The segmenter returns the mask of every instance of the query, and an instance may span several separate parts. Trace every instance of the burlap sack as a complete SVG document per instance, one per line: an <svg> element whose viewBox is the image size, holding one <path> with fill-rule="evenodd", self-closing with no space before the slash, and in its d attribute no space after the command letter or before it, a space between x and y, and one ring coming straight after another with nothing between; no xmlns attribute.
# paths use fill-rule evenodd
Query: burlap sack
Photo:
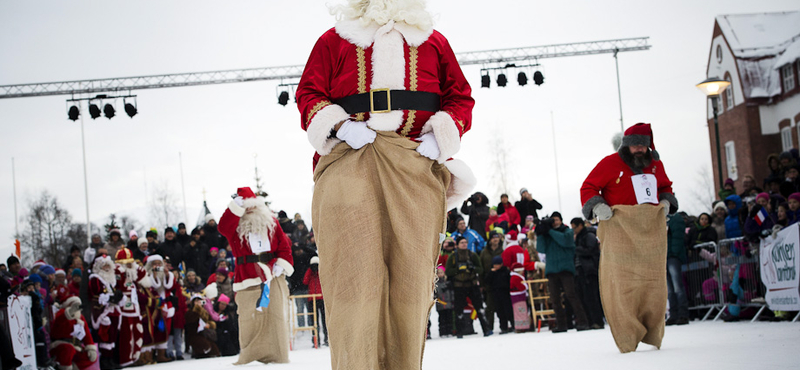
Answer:
<svg viewBox="0 0 800 370"><path fill-rule="evenodd" d="M666 265L667 245L666 221L663 215L663 206L644 205L633 206L613 206L614 215L610 220L599 222L598 237L601 242L601 254L599 272L600 291L603 308L613 336L620 352L625 353L635 351L640 341L660 348L664 332L667 300Z"/></svg>
<svg viewBox="0 0 800 370"><path fill-rule="evenodd" d="M242 365L255 361L266 363L289 363L289 332L286 308L288 296L288 287L284 274L271 280L268 307L261 312L256 310L257 301L262 294L259 286L252 287L236 292L235 297L239 319L239 330L240 352L238 360L233 365Z"/></svg>
<svg viewBox="0 0 800 370"><path fill-rule="evenodd" d="M439 236L445 229L445 193L451 177L446 167L415 152L418 144L392 132L378 132L375 142L355 151L345 143L338 144L331 153L321 158L315 172L315 187L312 206L313 224L320 257L320 279L324 296L333 370L402 369L420 369L427 325L427 314L433 304L434 269L439 250Z"/></svg>

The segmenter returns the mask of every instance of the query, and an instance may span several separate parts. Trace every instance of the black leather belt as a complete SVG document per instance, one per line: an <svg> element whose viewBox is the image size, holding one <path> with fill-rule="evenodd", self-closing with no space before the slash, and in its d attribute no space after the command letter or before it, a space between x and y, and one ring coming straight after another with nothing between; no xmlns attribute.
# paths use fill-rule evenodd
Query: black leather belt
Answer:
<svg viewBox="0 0 800 370"><path fill-rule="evenodd" d="M351 95L340 99L334 100L335 104L339 105L349 114L363 113L367 112L372 113L384 113L396 110L419 110L423 111L436 112L440 110L440 96L436 93L416 91L379 89L375 89L365 93Z"/></svg>
<svg viewBox="0 0 800 370"><path fill-rule="evenodd" d="M249 263L267 263L275 258L274 254L271 252L266 252L258 255L250 255L237 257L236 260L237 265L241 265Z"/></svg>

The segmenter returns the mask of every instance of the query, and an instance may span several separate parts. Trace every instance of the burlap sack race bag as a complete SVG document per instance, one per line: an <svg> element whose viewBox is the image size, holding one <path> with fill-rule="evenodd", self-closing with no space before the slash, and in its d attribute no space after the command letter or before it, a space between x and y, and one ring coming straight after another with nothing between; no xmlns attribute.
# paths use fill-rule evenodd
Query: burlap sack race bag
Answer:
<svg viewBox="0 0 800 370"><path fill-rule="evenodd" d="M602 305L614 339L621 353L636 351L639 341L660 348L664 332L667 301L666 264L667 248L667 236L666 221L663 215L663 206L645 204L634 206L618 205L612 207L614 215L609 221L601 221L597 235L601 242L601 254L599 270L599 280Z"/></svg>
<svg viewBox="0 0 800 370"><path fill-rule="evenodd" d="M269 297L270 301L267 307L260 312L256 310L257 302L262 293L259 285L236 292L235 297L239 319L239 330L240 352L238 360L233 365L243 365L255 361L266 363L288 363L289 339L289 331L287 313L288 286L284 275L271 279Z"/></svg>
<svg viewBox="0 0 800 370"><path fill-rule="evenodd" d="M327 155L321 158L315 170L315 186L312 204L313 227L320 257L319 273L324 296L333 370L354 369L420 369L424 348L428 312L433 304L435 262L439 252L439 235L444 232L446 210L445 195L451 175L445 166L422 156L414 150L419 144L393 132L378 131L375 142L355 151L345 143L340 143Z"/></svg>

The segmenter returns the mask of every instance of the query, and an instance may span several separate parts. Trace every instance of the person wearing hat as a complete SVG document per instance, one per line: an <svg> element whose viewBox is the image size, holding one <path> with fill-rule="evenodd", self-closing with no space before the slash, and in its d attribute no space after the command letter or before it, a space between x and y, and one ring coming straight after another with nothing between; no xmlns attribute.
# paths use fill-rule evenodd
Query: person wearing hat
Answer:
<svg viewBox="0 0 800 370"><path fill-rule="evenodd" d="M322 294L318 268L319 268L319 256L315 256L310 259L310 265L305 274L303 282L308 288L308 294L319 295L316 299L317 319L316 325L318 334L321 331L324 336L324 340L320 343L317 338L312 338L312 342L316 345L323 345L328 346L328 334L325 316L324 300ZM312 302L312 297L308 299Z"/></svg>
<svg viewBox="0 0 800 370"><path fill-rule="evenodd" d="M228 241L220 232L216 221L211 213L205 215L205 224L202 228L203 232L201 239L210 248L215 247L219 249L225 249L228 245Z"/></svg>
<svg viewBox="0 0 800 370"><path fill-rule="evenodd" d="M727 215L725 219L725 238L735 238L743 236L742 230L744 225L744 219L741 215L742 212L747 212L740 196L733 194L724 199L727 210Z"/></svg>
<svg viewBox="0 0 800 370"><path fill-rule="evenodd" d="M158 248L158 237L157 232L154 228L152 229L147 231L145 235L146 240L147 244L147 248L149 252L149 254L153 254Z"/></svg>
<svg viewBox="0 0 800 370"><path fill-rule="evenodd" d="M599 273L604 310L619 350L623 353L635 351L639 341L659 347L663 338L667 291L666 270L667 240L666 215L676 213L679 205L673 191L671 182L654 144L654 139L651 124L639 123L626 129L617 152L602 159L588 175L581 187L582 210L585 219L599 219L598 237L603 241ZM636 284L637 276L653 277L645 284ZM647 301L647 305L635 306L639 300Z"/></svg>
<svg viewBox="0 0 800 370"><path fill-rule="evenodd" d="M469 228L475 231L484 238L487 235L486 224L490 214L488 203L488 198L481 192L476 192L463 202L460 212L469 217Z"/></svg>
<svg viewBox="0 0 800 370"><path fill-rule="evenodd" d="M165 263L167 259L173 268L177 269L183 261L183 246L178 242L175 230L171 227L166 227L164 231L164 241L160 243L155 253L160 255L165 258Z"/></svg>
<svg viewBox="0 0 800 370"><path fill-rule="evenodd" d="M489 336L493 334L492 329L486 321L484 308L479 287L479 282L478 278L482 272L482 265L479 256L468 249L468 240L462 236L456 237L456 251L448 259L445 268L445 272L448 279L453 282L455 298L456 328L458 338L462 338L466 330L464 325L472 325L472 319L464 316L464 309L467 304L467 298L470 299L480 322L484 336Z"/></svg>
<svg viewBox="0 0 800 370"><path fill-rule="evenodd" d="M789 225L800 222L800 193L794 193L789 196L787 201L788 207L788 215Z"/></svg>
<svg viewBox="0 0 800 370"><path fill-rule="evenodd" d="M116 228L109 231L109 240L105 243L104 248L106 249L106 253L113 259L116 255L117 251L121 248L123 248L127 245L124 242L121 237L121 231Z"/></svg>
<svg viewBox="0 0 800 370"><path fill-rule="evenodd" d="M528 189L524 187L520 189L520 201L515 202L515 206L522 220L526 220L528 216L533 216L534 223L538 223L539 219L538 213L537 211L542 209L543 206L536 200L532 196Z"/></svg>
<svg viewBox="0 0 800 370"><path fill-rule="evenodd" d="M264 197L258 196L248 187L237 188L237 196L229 204L220 220L219 231L227 240L236 259L236 265L232 290L236 292L235 300L238 307L240 347L241 351L236 364L245 364L255 361L266 363L288 363L289 337L285 305L288 299L288 286L285 277L294 274L292 250L290 241L278 224Z"/></svg>
<svg viewBox="0 0 800 370"><path fill-rule="evenodd" d="M186 270L194 270L199 275L201 279L206 279L208 276L208 271L207 266L209 255L209 249L206 244L201 241L199 227L192 230L188 240L183 246L183 258Z"/></svg>
<svg viewBox="0 0 800 370"><path fill-rule="evenodd" d="M216 357L220 356L220 352L216 342L217 338L216 323L204 306L204 297L198 294L194 294L191 298L189 308L185 316L185 340L187 344L192 350L192 358L201 358Z"/></svg>
<svg viewBox="0 0 800 370"><path fill-rule="evenodd" d="M727 207L724 201L717 201L713 207L713 218L711 224L717 234L717 240L725 239L725 219L727 216Z"/></svg>
<svg viewBox="0 0 800 370"><path fill-rule="evenodd" d="M122 248L117 251L115 258L116 270L115 268L116 280L115 289L122 293L123 299L119 306L120 316L119 333L116 352L118 359L119 366L124 367L132 365L140 358L143 339L143 327L141 323L142 312L138 300L137 287L140 281L147 278L146 270L136 262L131 251L127 248Z"/></svg>
<svg viewBox="0 0 800 370"><path fill-rule="evenodd" d="M91 326L96 335L100 350L101 369L116 369L119 364L114 353L115 343L117 343L120 314L119 304L123 293L115 291L116 283L115 264L110 256L104 254L96 257L94 261L88 283L88 298L91 303Z"/></svg>
<svg viewBox="0 0 800 370"><path fill-rule="evenodd" d="M800 191L800 165L794 165L784 168L784 173L783 180L779 187L781 195L787 197L793 193Z"/></svg>
<svg viewBox="0 0 800 370"><path fill-rule="evenodd" d="M133 258L141 263L143 263L144 260L150 253L148 238L138 238L137 241L137 245L136 249L132 250Z"/></svg>
<svg viewBox="0 0 800 370"><path fill-rule="evenodd" d="M129 239L126 245L127 248L131 250L131 252L135 251L138 247L138 242L139 238L138 233L136 230L130 230L129 235Z"/></svg>
<svg viewBox="0 0 800 370"><path fill-rule="evenodd" d="M515 330L515 325L510 292L510 279L511 277L509 269L504 266L501 255L494 255L489 262L485 276L484 283L487 293L485 296L487 299L487 321L493 324L493 319L489 319L489 302L488 298L491 297L492 310L491 315L497 314L499 322L500 334L506 334ZM490 247L485 249L484 251L491 249L491 240L501 238L495 234L490 241Z"/></svg>
<svg viewBox="0 0 800 370"><path fill-rule="evenodd" d="M167 270L164 258L158 254L152 254L145 259L145 269L147 277L139 280L137 290L143 327L143 342L140 359L143 364L161 363L172 361L166 355L168 337L171 332L171 322L176 310L176 299L172 298L173 287L176 283L174 274Z"/></svg>
<svg viewBox="0 0 800 370"><path fill-rule="evenodd" d="M722 187L718 192L719 199L726 199L728 196L736 194L736 189L735 184L733 179L729 178L728 178L724 181L723 185L723 189Z"/></svg>
<svg viewBox="0 0 800 370"><path fill-rule="evenodd" d="M61 369L70 369L74 366L81 370L93 368L97 368L98 354L98 346L94 341L87 320L81 313L81 300L76 296L72 296L65 301L60 310L56 312L50 331L50 355L54 359Z"/></svg>
<svg viewBox="0 0 800 370"><path fill-rule="evenodd" d="M190 239L191 239L191 235L188 232L185 223L180 222L178 225L176 239L180 245L184 246L185 248L188 244Z"/></svg>
<svg viewBox="0 0 800 370"><path fill-rule="evenodd" d="M604 328L602 305L600 300L598 274L600 254L599 241L594 230L586 227L583 219L579 217L575 217L569 222L575 236L575 253L576 283L579 299L583 302L589 325L594 329L600 329Z"/></svg>
<svg viewBox="0 0 800 370"><path fill-rule="evenodd" d="M482 264L482 273L479 277L481 282L481 290L486 306L486 320L490 328L494 326L494 319L496 306L495 301L494 286L489 283L488 276L493 266L493 261L494 257L500 257L502 264L503 242L501 236L495 231L490 231L487 246L481 251L479 256ZM501 318L501 328L503 324ZM500 312L497 312L499 317Z"/></svg>
<svg viewBox="0 0 800 370"><path fill-rule="evenodd" d="M45 291L49 293L52 289L51 288L55 281L55 272L56 272L54 267L46 264L46 265L40 267L38 273L42 276L43 280L42 287Z"/></svg>
<svg viewBox="0 0 800 370"><path fill-rule="evenodd" d="M236 314L236 305L231 303L231 299L225 294L220 294L213 306L209 306L210 300L207 303L205 308L209 313L211 317L216 323L217 345L219 349L221 356L231 356L236 355L240 352L238 318Z"/></svg>

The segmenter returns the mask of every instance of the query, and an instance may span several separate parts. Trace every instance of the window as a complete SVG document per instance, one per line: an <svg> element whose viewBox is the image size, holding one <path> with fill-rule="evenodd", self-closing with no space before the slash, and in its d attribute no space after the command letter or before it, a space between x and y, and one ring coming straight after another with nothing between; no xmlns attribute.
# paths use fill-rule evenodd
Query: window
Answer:
<svg viewBox="0 0 800 370"><path fill-rule="evenodd" d="M783 92L786 93L795 88L794 70L792 64L788 64L780 68L783 79Z"/></svg>
<svg viewBox="0 0 800 370"><path fill-rule="evenodd" d="M717 45L716 52L716 56L718 63L721 63L723 58L723 55L721 45Z"/></svg>
<svg viewBox="0 0 800 370"><path fill-rule="evenodd" d="M728 177L735 181L738 179L738 172L736 164L735 146L733 141L725 142L725 150L727 163L727 167Z"/></svg>
<svg viewBox="0 0 800 370"><path fill-rule="evenodd" d="M781 131L781 139L783 151L787 151L793 148L793 143L792 136L791 127L784 127Z"/></svg>
<svg viewBox="0 0 800 370"><path fill-rule="evenodd" d="M734 106L733 91L734 85L733 87L732 80L730 74L726 73L726 74L725 80L732 83L731 84L724 92L726 103L727 110L731 110Z"/></svg>

